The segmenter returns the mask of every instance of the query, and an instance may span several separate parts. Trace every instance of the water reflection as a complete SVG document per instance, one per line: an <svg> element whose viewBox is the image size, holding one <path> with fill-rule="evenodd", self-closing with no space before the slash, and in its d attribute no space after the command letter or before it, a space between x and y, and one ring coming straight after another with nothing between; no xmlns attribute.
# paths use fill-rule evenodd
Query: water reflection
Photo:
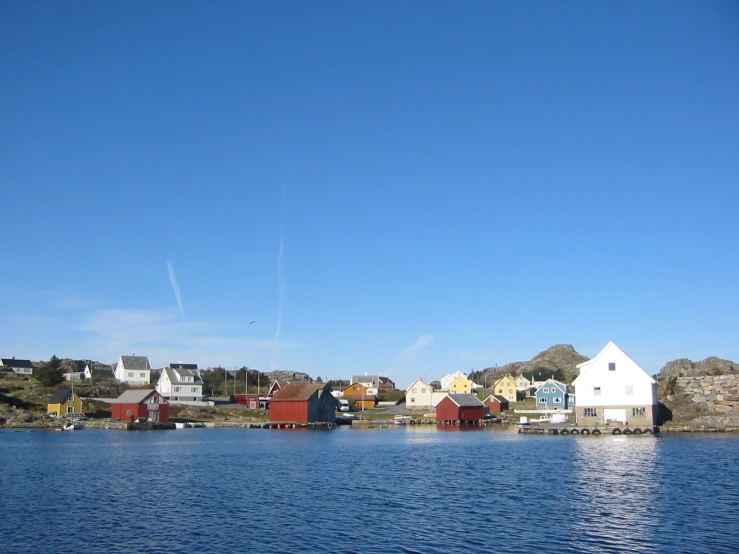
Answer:
<svg viewBox="0 0 739 554"><path fill-rule="evenodd" d="M655 548L656 520L656 507L659 483L658 474L659 440L653 437L628 438L624 437L584 439L575 441L574 480L570 502L570 511L574 516L572 537L579 537L574 546L576 550L593 550L642 552Z"/></svg>

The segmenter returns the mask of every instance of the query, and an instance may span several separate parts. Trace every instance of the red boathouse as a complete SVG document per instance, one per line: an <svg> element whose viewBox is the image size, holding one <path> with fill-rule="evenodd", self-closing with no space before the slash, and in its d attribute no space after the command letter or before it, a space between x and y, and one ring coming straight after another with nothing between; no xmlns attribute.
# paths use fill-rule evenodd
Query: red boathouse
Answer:
<svg viewBox="0 0 739 554"><path fill-rule="evenodd" d="M149 420L154 423L168 423L168 413L169 405L166 399L159 394L155 389L130 389L125 391L116 399L112 401L112 419L123 421L133 422L138 418Z"/></svg>
<svg viewBox="0 0 739 554"><path fill-rule="evenodd" d="M436 405L436 418L438 422L476 422L484 419L485 415L485 405L473 394L448 394Z"/></svg>
<svg viewBox="0 0 739 554"><path fill-rule="evenodd" d="M334 422L338 406L338 402L331 393L331 388L328 384L320 383L291 383L284 386L270 399L270 420L278 422L297 422L305 423L312 422Z"/></svg>

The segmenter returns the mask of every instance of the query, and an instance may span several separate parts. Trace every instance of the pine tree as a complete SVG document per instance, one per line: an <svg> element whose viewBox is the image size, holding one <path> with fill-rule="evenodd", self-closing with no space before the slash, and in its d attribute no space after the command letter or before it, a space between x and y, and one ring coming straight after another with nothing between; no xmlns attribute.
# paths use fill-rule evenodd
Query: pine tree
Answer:
<svg viewBox="0 0 739 554"><path fill-rule="evenodd" d="M63 381L64 379L64 374L61 367L61 362L55 355L36 372L35 376L39 383L46 387L51 387Z"/></svg>

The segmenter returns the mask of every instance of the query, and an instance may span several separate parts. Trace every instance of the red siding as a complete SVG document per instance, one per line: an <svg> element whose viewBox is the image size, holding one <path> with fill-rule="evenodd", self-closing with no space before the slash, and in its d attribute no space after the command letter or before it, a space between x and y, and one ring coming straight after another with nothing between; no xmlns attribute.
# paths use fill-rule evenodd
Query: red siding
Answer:
<svg viewBox="0 0 739 554"><path fill-rule="evenodd" d="M460 408L450 399L446 397L438 404L436 409L437 421L476 421L484 419L484 406Z"/></svg>
<svg viewBox="0 0 739 554"><path fill-rule="evenodd" d="M117 403L112 405L112 419L131 422L138 418L149 418L148 405L144 403L138 404L119 404ZM168 414L169 404L162 403L158 405L159 407L159 423L168 423ZM130 415L128 414L129 410L132 411Z"/></svg>
<svg viewBox="0 0 739 554"><path fill-rule="evenodd" d="M272 399L270 406L270 420L281 422L309 422L309 401L284 401Z"/></svg>

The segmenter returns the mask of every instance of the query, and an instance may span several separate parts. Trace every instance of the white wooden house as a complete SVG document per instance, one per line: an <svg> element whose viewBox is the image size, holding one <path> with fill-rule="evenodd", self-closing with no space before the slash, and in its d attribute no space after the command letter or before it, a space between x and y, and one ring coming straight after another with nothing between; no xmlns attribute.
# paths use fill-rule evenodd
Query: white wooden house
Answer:
<svg viewBox="0 0 739 554"><path fill-rule="evenodd" d="M577 402L576 411L578 425L601 425L612 423L634 427L655 425L657 413L657 382L613 342L609 342L593 359L578 365L579 375L572 384L577 393Z"/></svg>
<svg viewBox="0 0 739 554"><path fill-rule="evenodd" d="M419 378L405 389L406 408L417 410L432 410L444 397L448 395L448 391L434 390L432 386L426 383L423 379Z"/></svg>
<svg viewBox="0 0 739 554"><path fill-rule="evenodd" d="M144 356L134 356L120 356L119 360L116 365L114 371L115 378L122 382L137 385L149 385L151 378L151 368L149 362L148 357Z"/></svg>
<svg viewBox="0 0 739 554"><path fill-rule="evenodd" d="M24 360L13 358L8 359L4 358L0 360L0 365L7 368L11 370L15 373L21 375L32 376L34 367L30 360Z"/></svg>
<svg viewBox="0 0 739 554"><path fill-rule="evenodd" d="M156 388L160 395L172 401L198 401L202 400L203 393L202 386L202 381L200 377L197 364L188 364L179 363L171 364L162 370L161 375L157 383Z"/></svg>
<svg viewBox="0 0 739 554"><path fill-rule="evenodd" d="M366 395L376 395L379 393L380 383L380 379L379 375L368 375L356 375L352 376L350 384L360 383L366 387Z"/></svg>

